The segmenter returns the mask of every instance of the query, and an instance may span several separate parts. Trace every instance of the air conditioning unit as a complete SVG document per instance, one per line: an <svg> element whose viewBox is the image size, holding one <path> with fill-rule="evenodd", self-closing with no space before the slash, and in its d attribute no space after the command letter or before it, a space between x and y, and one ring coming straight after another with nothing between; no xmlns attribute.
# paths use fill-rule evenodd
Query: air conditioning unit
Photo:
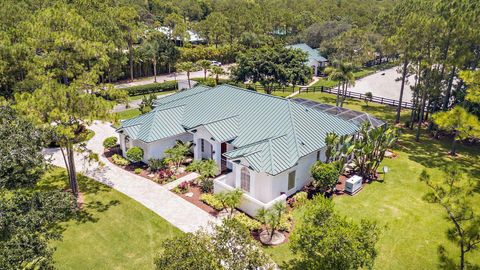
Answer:
<svg viewBox="0 0 480 270"><path fill-rule="evenodd" d="M357 175L355 175L350 178L346 180L345 187L345 192L350 193L348 194L353 195L359 191L362 187L362 177Z"/></svg>

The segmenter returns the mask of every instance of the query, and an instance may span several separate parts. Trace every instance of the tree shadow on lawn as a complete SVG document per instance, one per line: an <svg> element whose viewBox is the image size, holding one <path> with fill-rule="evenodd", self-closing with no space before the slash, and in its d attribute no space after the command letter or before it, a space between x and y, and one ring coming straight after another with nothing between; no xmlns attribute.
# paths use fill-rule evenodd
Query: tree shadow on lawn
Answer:
<svg viewBox="0 0 480 270"><path fill-rule="evenodd" d="M119 205L120 201L116 200L102 201L96 198L96 196L100 196L100 198L104 198L108 196L101 196L109 192L113 192L111 188L87 177L79 174L78 177L78 181L79 189L84 201L81 209L70 218L78 223L97 222L98 218L93 215L97 212L106 212L110 207ZM45 174L37 185L37 190L52 190L54 189L69 190L67 171L60 168L53 168L48 171Z"/></svg>
<svg viewBox="0 0 480 270"><path fill-rule="evenodd" d="M422 134L420 138L420 142L416 142L415 139L414 131L404 129L400 141L397 143L396 148L408 154L410 160L414 161L430 169L441 169L455 163L459 165L464 172L473 180L476 181L476 186L475 191L480 192L480 170L480 147L477 145L458 144L457 149L460 156L454 157L447 155L451 145L451 140L447 138L441 139L435 139L430 137L426 134Z"/></svg>

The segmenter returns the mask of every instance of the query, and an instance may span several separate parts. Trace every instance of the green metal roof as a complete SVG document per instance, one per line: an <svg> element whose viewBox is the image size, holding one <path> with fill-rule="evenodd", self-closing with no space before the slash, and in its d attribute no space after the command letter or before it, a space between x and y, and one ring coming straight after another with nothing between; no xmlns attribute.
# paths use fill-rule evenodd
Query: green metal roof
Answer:
<svg viewBox="0 0 480 270"><path fill-rule="evenodd" d="M149 113L122 122L118 131L123 131L134 139L150 142L180 134L201 126L208 130L216 141L223 142L227 141L236 148L223 155L230 159L237 159L244 158L254 170L274 175L293 167L301 157L323 148L326 134L330 132L334 132L340 135L354 133L358 129L356 125L341 118L321 111L315 110L290 100L260 93L228 85L221 85L213 88L199 86L156 100L157 107Z"/></svg>
<svg viewBox="0 0 480 270"><path fill-rule="evenodd" d="M287 48L295 49L299 49L307 53L308 55L308 59L309 65L317 64L315 63L317 62L327 62L328 60L320 54L318 50L312 48L308 45L304 43L299 43L301 44L288 45Z"/></svg>

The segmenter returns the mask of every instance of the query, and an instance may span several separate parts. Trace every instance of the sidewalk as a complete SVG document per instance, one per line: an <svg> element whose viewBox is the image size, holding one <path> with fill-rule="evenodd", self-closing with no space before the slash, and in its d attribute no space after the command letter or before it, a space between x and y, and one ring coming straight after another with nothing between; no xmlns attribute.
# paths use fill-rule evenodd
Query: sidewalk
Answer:
<svg viewBox="0 0 480 270"><path fill-rule="evenodd" d="M171 192L166 188L140 176L127 172L120 168L110 163L103 155L103 147L102 143L105 138L111 136L116 136L114 130L109 123L103 123L96 121L89 128L95 132L95 136L87 143L87 148L100 155L100 159L106 166L100 170L95 170L96 165L85 164L82 160L81 156L77 154L75 160L78 171L123 193L153 211L184 232L193 232L198 230L203 227L207 227L209 223L217 223L217 219L197 207ZM62 167L65 167L60 151L57 149L46 149L45 154L52 154L52 164Z"/></svg>

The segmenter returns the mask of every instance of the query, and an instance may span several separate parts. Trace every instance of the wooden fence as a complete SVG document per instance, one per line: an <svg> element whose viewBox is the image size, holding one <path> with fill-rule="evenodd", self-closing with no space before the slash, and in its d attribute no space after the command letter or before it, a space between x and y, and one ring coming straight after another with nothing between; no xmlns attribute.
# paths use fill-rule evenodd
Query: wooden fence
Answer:
<svg viewBox="0 0 480 270"><path fill-rule="evenodd" d="M388 105L398 107L399 103L399 101L395 99L386 98L382 97L374 96L370 99L365 94L351 91L346 91L346 96L351 98L355 98L363 100L367 100L367 99L371 102ZM334 88L330 88L322 87L321 91L324 92L334 94L336 95L338 89ZM414 104L410 102L408 102L402 101L402 108L414 109ZM308 88L307 91L305 92L308 92Z"/></svg>

